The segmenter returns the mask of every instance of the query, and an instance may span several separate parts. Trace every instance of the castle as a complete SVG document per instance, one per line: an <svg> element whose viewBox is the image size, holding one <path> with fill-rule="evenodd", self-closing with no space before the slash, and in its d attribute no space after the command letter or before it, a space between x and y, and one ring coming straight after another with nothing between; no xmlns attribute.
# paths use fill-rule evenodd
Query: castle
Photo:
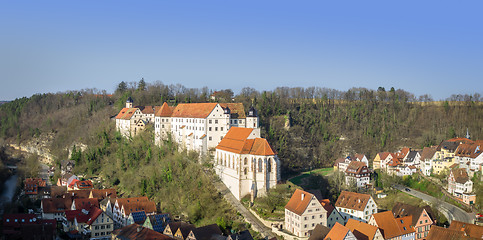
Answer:
<svg viewBox="0 0 483 240"><path fill-rule="evenodd" d="M147 124L153 124L155 143L159 146L169 135L183 149L197 152L201 154L214 154L215 158L213 163L216 172L237 199L241 199L244 195L250 194L254 197L258 195L264 195L268 189L275 187L280 178L280 161L275 152L265 138L260 138L259 118L255 108L251 107L246 114L242 103L183 103L176 106L169 106L166 102L161 106L155 106L133 107L133 102L130 97L126 103L126 107L122 109L116 117L116 127L123 136L127 137L136 135L145 128Z"/></svg>

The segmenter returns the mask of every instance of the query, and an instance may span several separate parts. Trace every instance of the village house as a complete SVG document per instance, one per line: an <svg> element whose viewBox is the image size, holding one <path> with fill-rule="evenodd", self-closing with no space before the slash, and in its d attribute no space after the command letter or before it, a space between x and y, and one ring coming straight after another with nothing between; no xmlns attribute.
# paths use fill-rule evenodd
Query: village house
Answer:
<svg viewBox="0 0 483 240"><path fill-rule="evenodd" d="M459 164L459 168L467 169L469 176L473 176L477 172L481 171L483 163L483 153L482 155L483 147L483 140L478 140L473 143L464 143L459 145L455 152L455 162Z"/></svg>
<svg viewBox="0 0 483 240"><path fill-rule="evenodd" d="M91 206L89 209L71 210L65 211L65 216L63 219L63 231L69 233L73 236L79 236L78 234L85 236L90 239L103 239L110 238L111 233L114 229L113 220L108 216L102 210L95 206Z"/></svg>
<svg viewBox="0 0 483 240"><path fill-rule="evenodd" d="M441 227L437 226L432 226L426 239L429 240L452 240L456 239L461 240L466 240L483 239L483 226L480 226L473 224L453 220L448 228Z"/></svg>
<svg viewBox="0 0 483 240"><path fill-rule="evenodd" d="M419 151L411 150L410 150L408 154L406 156L403 161L403 164L407 166L414 166L418 168L419 168L420 165L421 155Z"/></svg>
<svg viewBox="0 0 483 240"><path fill-rule="evenodd" d="M372 240L384 240L384 238L379 228L368 224L363 222L352 219L349 219L346 224L345 227L347 227L354 235L357 239Z"/></svg>
<svg viewBox="0 0 483 240"><path fill-rule="evenodd" d="M435 224L434 215L431 210L430 206L427 205L423 207L419 207L397 202L392 209L393 216L397 218L407 217L411 217L411 226L415 231L415 239L418 240L426 239L429 233L431 226Z"/></svg>
<svg viewBox="0 0 483 240"><path fill-rule="evenodd" d="M320 224L317 224L315 228L309 232L310 238L309 236L308 240L321 240L325 239L325 238L330 231L331 228L324 226Z"/></svg>
<svg viewBox="0 0 483 240"><path fill-rule="evenodd" d="M365 187L369 183L370 179L370 172L366 164L367 163L356 161L351 161L347 167L345 171L345 182L348 186L353 185L359 188Z"/></svg>
<svg viewBox="0 0 483 240"><path fill-rule="evenodd" d="M46 187L46 181L40 178L26 178L24 181L24 188L25 194L32 198L43 197L48 197L50 194Z"/></svg>
<svg viewBox="0 0 483 240"><path fill-rule="evenodd" d="M156 107L150 106L139 106L133 107L133 101L131 97L129 97L126 102L126 106L121 110L115 118L116 124L116 129L120 132L122 136L126 137L135 136L144 130L147 124L153 123L155 115Z"/></svg>
<svg viewBox="0 0 483 240"><path fill-rule="evenodd" d="M424 147L421 154L421 158L420 169L423 174L427 176L430 176L432 172L433 164L433 158L436 152L436 146L431 146L433 147Z"/></svg>
<svg viewBox="0 0 483 240"><path fill-rule="evenodd" d="M329 199L324 199L320 201L320 202L322 206L327 212L327 227L331 228L332 227L334 226L336 222L339 222L340 224L344 224L344 219L342 216L335 207L331 204Z"/></svg>
<svg viewBox="0 0 483 240"><path fill-rule="evenodd" d="M268 190L276 186L280 178L280 161L275 152L266 139L259 137L259 133L256 129L248 128L232 127L217 146L214 161L214 168L217 174L232 193L239 200L249 193L253 197L265 195Z"/></svg>
<svg viewBox="0 0 483 240"><path fill-rule="evenodd" d="M342 225L343 224L336 223L331 229L324 239L325 240L357 240L357 239L354 234L350 231L350 229Z"/></svg>
<svg viewBox="0 0 483 240"><path fill-rule="evenodd" d="M135 223L141 225L143 225L147 217L146 213L143 211L140 211L136 212L131 212L128 217L126 223L126 225L129 225Z"/></svg>
<svg viewBox="0 0 483 240"><path fill-rule="evenodd" d="M114 230L112 233L112 239L115 240L154 240L152 239L161 240L174 240L174 238L168 236L137 224L132 224L122 228Z"/></svg>
<svg viewBox="0 0 483 240"><path fill-rule="evenodd" d="M322 205L315 195L311 193L298 189L297 188L289 201L285 207L285 229L290 232L299 237L309 237L309 231L314 229L317 224L322 224L323 226L327 226L327 211Z"/></svg>
<svg viewBox="0 0 483 240"><path fill-rule="evenodd" d="M72 205L72 199L68 198L45 198L41 200L41 205L42 219L53 219L58 221L62 221L63 216L66 210L70 210Z"/></svg>
<svg viewBox="0 0 483 240"><path fill-rule="evenodd" d="M335 206L338 211L344 218L346 223L350 218L360 221L365 222L369 220L370 216L378 211L377 206L375 202L371 196L367 194L356 193L354 192L342 191L337 200Z"/></svg>
<svg viewBox="0 0 483 240"><path fill-rule="evenodd" d="M460 144L472 144L475 142L467 138L454 138L447 140L443 141L437 146L435 154L433 157L433 173L437 174L441 174L445 171L449 171L450 166L456 163L455 154L456 150Z"/></svg>
<svg viewBox="0 0 483 240"><path fill-rule="evenodd" d="M415 239L415 230L411 227L412 219L410 216L403 217L399 218L395 218L391 211L382 212L373 214L368 222L371 225L379 228L385 240L395 239L402 240L411 239Z"/></svg>
<svg viewBox="0 0 483 240"><path fill-rule="evenodd" d="M144 211L147 215L151 215L156 213L156 207L155 203L149 200L145 197L125 198L117 198L114 205L113 212L113 219L115 222L116 226L127 226L127 220L131 212L135 212Z"/></svg>
<svg viewBox="0 0 483 240"><path fill-rule="evenodd" d="M57 186L68 186L74 180L79 180L79 178L75 175L68 173L67 173L63 175L58 179Z"/></svg>
<svg viewBox="0 0 483 240"><path fill-rule="evenodd" d="M379 169L386 171L386 164L394 158L396 158L395 154L388 152L379 152L381 153L377 153L373 161L373 168L374 170Z"/></svg>
<svg viewBox="0 0 483 240"><path fill-rule="evenodd" d="M218 237L222 235L222 231L220 229L217 224L213 224L205 226L196 228L191 230L191 231L185 239L186 240L207 240L216 239L216 237Z"/></svg>
<svg viewBox="0 0 483 240"><path fill-rule="evenodd" d="M77 199L73 199L71 210L90 209L92 205L93 206L99 207L99 204L98 199L92 198L75 198Z"/></svg>
<svg viewBox="0 0 483 240"><path fill-rule="evenodd" d="M181 240L184 240L191 231L191 230L197 228L193 225L185 222L170 222L166 227L163 233L164 234L170 237Z"/></svg>
<svg viewBox="0 0 483 240"><path fill-rule="evenodd" d="M342 172L345 172L350 163L354 161L360 162L364 163L368 168L369 166L369 165L367 157L363 154L356 154L353 156L349 156L345 158L343 158L337 159L335 164L334 167L338 170Z"/></svg>
<svg viewBox="0 0 483 240"><path fill-rule="evenodd" d="M476 195L472 194L473 188L473 182L470 180L466 169L462 168L458 168L460 169L455 169L451 170L449 175L447 179L448 181L448 192L458 198L462 201L468 204L473 204L476 200Z"/></svg>
<svg viewBox="0 0 483 240"><path fill-rule="evenodd" d="M93 189L91 190L88 198L96 198L100 201L108 197L116 198L117 196L116 190L112 188L108 189Z"/></svg>
<svg viewBox="0 0 483 240"><path fill-rule="evenodd" d="M162 214L156 214L148 216L147 217L143 225L143 227L151 229L158 232L163 233L167 225L171 222L171 218L169 215L169 214L164 213Z"/></svg>

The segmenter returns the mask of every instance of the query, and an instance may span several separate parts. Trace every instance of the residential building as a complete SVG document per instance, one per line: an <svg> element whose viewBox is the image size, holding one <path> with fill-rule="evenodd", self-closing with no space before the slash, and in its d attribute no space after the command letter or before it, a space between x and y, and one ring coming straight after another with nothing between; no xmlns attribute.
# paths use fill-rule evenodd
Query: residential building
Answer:
<svg viewBox="0 0 483 240"><path fill-rule="evenodd" d="M356 154L353 156L349 156L345 158L337 159L336 162L337 166L335 166L339 171L344 172L345 172L350 163L354 161L360 162L364 163L366 167L369 167L369 165L367 157L363 154Z"/></svg>
<svg viewBox="0 0 483 240"><path fill-rule="evenodd" d="M136 212L132 212L130 213L126 222L126 225L129 225L135 223L141 225L143 225L147 217L146 213L143 211L140 211Z"/></svg>
<svg viewBox="0 0 483 240"><path fill-rule="evenodd" d="M465 232L460 230L461 229L452 229L441 227L435 225L433 226L432 226L426 239L427 240L456 240L454 239L461 240L474 240L479 238L474 238L467 236Z"/></svg>
<svg viewBox="0 0 483 240"><path fill-rule="evenodd" d="M114 223L112 219L108 216L102 210L95 206L90 206L92 207L88 209L72 210L65 211L65 216L63 219L63 224L64 232L70 232L73 230L90 239L110 239L111 233L114 229Z"/></svg>
<svg viewBox="0 0 483 240"><path fill-rule="evenodd" d="M403 161L403 164L407 166L412 166L419 167L421 158L421 154L419 151L411 150L410 150L408 154L406 156Z"/></svg>
<svg viewBox="0 0 483 240"><path fill-rule="evenodd" d="M427 205L423 207L419 207L406 204L398 202L397 201L392 210L394 217L399 218L411 216L412 218L411 226L415 231L415 239L417 240L426 239L429 233L431 226L435 224L434 215L432 212L431 207Z"/></svg>
<svg viewBox="0 0 483 240"><path fill-rule="evenodd" d="M93 189L90 191L89 198L96 198L100 201L108 197L116 198L117 196L116 190L112 188L108 189Z"/></svg>
<svg viewBox="0 0 483 240"><path fill-rule="evenodd" d="M132 224L122 228L114 230L112 233L112 239L115 240L173 240L175 239L166 235L155 231L137 224Z"/></svg>
<svg viewBox="0 0 483 240"><path fill-rule="evenodd" d="M259 195L265 195L269 189L275 187L280 179L280 161L275 152L266 139L259 137L259 130L250 128L231 127L225 136L216 147L214 162L214 167L217 174L232 193L239 200L246 195L251 194L253 198Z"/></svg>
<svg viewBox="0 0 483 240"><path fill-rule="evenodd" d="M226 239L227 240L254 240L252 236L249 231L250 230L245 230L243 231L229 235Z"/></svg>
<svg viewBox="0 0 483 240"><path fill-rule="evenodd" d="M99 203L98 199L94 198L74 198L72 202L71 210L90 209L92 205L93 206L99 207Z"/></svg>
<svg viewBox="0 0 483 240"><path fill-rule="evenodd" d="M56 221L54 220L41 219L35 214L26 214L21 213L17 214L4 214L3 217L2 233L3 239L54 239L56 231Z"/></svg>
<svg viewBox="0 0 483 240"><path fill-rule="evenodd" d="M478 140L473 143L466 143L460 144L457 148L455 152L455 162L458 163L460 168L466 168L470 176L473 176L475 172L481 171L483 163L483 153L482 155L483 147L483 140Z"/></svg>
<svg viewBox="0 0 483 240"><path fill-rule="evenodd" d="M458 230L464 232L464 235L475 239L483 239L483 226L467 223L455 220L453 220L450 225L448 229L454 230Z"/></svg>
<svg viewBox="0 0 483 240"><path fill-rule="evenodd" d="M452 194L458 198L462 201L468 204L473 204L476 199L476 195L472 194L473 188L473 182L471 181L465 168L452 169L447 179L448 181L448 192Z"/></svg>
<svg viewBox="0 0 483 240"><path fill-rule="evenodd" d="M309 237L309 231L314 229L317 224L322 224L323 226L327 226L327 211L322 205L315 195L311 193L298 189L297 188L289 201L285 207L285 229L290 232L299 237Z"/></svg>
<svg viewBox="0 0 483 240"><path fill-rule="evenodd" d="M349 219L346 224L345 227L347 227L354 235L357 239L372 240L384 240L384 238L379 228L368 224L363 222L352 219Z"/></svg>
<svg viewBox="0 0 483 240"><path fill-rule="evenodd" d="M72 200L69 198L45 198L41 200L41 205L42 219L47 219L61 221L65 211L71 209L72 204Z"/></svg>
<svg viewBox="0 0 483 240"><path fill-rule="evenodd" d="M365 187L367 183L368 184L369 184L370 178L370 172L366 164L367 163L356 161L351 161L347 167L345 171L345 181L347 185L351 185L354 184L357 188Z"/></svg>
<svg viewBox="0 0 483 240"><path fill-rule="evenodd" d="M365 222L369 221L370 216L378 212L377 206L375 202L371 196L367 194L356 193L354 192L342 191L337 200L335 206L338 211L345 220L346 223L350 218L360 221Z"/></svg>
<svg viewBox="0 0 483 240"><path fill-rule="evenodd" d="M46 188L46 181L40 178L26 178L24 181L24 188L25 194L29 196L30 197L48 197L49 193Z"/></svg>
<svg viewBox="0 0 483 240"><path fill-rule="evenodd" d="M437 174L441 174L445 171L448 171L448 167L456 163L455 154L456 150L460 144L471 144L475 142L471 140L466 138L453 138L448 140L443 141L437 146L435 154L433 158L433 173Z"/></svg>
<svg viewBox="0 0 483 240"><path fill-rule="evenodd" d="M344 224L345 220L335 207L331 204L329 199L324 199L320 201L320 202L322 206L327 212L327 227L331 228L332 227L334 226L336 222L339 222L340 224Z"/></svg>
<svg viewBox="0 0 483 240"><path fill-rule="evenodd" d="M381 170L386 171L386 166L388 162L394 158L396 158L396 155L392 153L388 152L381 152L377 154L376 155L373 161L373 168L374 170L379 169L383 169Z"/></svg>
<svg viewBox="0 0 483 240"><path fill-rule="evenodd" d="M368 222L371 225L379 228L385 240L386 239L398 239L402 240L411 239L415 239L415 230L411 226L412 221L412 217L408 216L399 218L395 218L390 210L385 212L382 212L373 214Z"/></svg>
<svg viewBox="0 0 483 240"><path fill-rule="evenodd" d="M424 147L421 154L421 158L420 169L423 174L427 176L430 176L432 172L433 164L433 156L435 155L437 146L433 146L431 147Z"/></svg>
<svg viewBox="0 0 483 240"><path fill-rule="evenodd" d="M155 202L149 201L147 197L136 197L134 198L117 198L114 205L113 211L113 219L115 222L116 226L127 226L127 220L131 212L135 212L144 211L147 215L151 215L156 213L156 207Z"/></svg>
<svg viewBox="0 0 483 240"><path fill-rule="evenodd" d="M68 186L74 179L79 180L79 178L77 176L70 173L65 173L58 179L57 186Z"/></svg>
<svg viewBox="0 0 483 240"><path fill-rule="evenodd" d="M93 186L92 181L88 180L83 180L85 181L73 181L73 190L82 190L86 189L91 190L93 189Z"/></svg>
<svg viewBox="0 0 483 240"><path fill-rule="evenodd" d="M210 240L222 235L222 231L220 229L217 224L212 224L210 225L209 225L193 229L191 231L185 239L186 240Z"/></svg>
<svg viewBox="0 0 483 240"><path fill-rule="evenodd" d="M325 239L325 238L330 231L331 228L324 226L320 224L317 224L315 228L313 230L309 231L310 236L308 240L321 240Z"/></svg>
<svg viewBox="0 0 483 240"><path fill-rule="evenodd" d="M145 227L154 230L158 232L163 233L167 225L171 222L171 217L168 215L170 214L156 214L148 216L147 217L143 225L143 227Z"/></svg>
<svg viewBox="0 0 483 240"><path fill-rule="evenodd" d="M331 229L324 239L325 240L357 240L357 239L353 233L346 227L338 223L336 223Z"/></svg>

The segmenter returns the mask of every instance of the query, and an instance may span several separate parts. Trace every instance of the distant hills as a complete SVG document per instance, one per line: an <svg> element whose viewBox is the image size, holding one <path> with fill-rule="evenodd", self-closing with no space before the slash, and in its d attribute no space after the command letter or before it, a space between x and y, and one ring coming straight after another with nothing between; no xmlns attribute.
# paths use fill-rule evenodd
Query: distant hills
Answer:
<svg viewBox="0 0 483 240"><path fill-rule="evenodd" d="M10 102L11 101L0 101L0 105Z"/></svg>

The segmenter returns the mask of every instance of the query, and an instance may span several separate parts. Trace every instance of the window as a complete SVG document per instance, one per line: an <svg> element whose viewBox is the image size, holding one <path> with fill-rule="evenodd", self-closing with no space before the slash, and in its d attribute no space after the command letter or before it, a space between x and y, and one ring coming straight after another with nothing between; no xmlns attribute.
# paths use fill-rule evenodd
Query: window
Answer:
<svg viewBox="0 0 483 240"><path fill-rule="evenodd" d="M212 131L212 127L209 127L209 131Z"/></svg>
<svg viewBox="0 0 483 240"><path fill-rule="evenodd" d="M323 218L323 215L320 215L320 218Z"/></svg>
<svg viewBox="0 0 483 240"><path fill-rule="evenodd" d="M210 142L212 139L212 137L209 137Z"/></svg>
<svg viewBox="0 0 483 240"><path fill-rule="evenodd" d="M209 120L209 124L212 124L212 120Z"/></svg>
<svg viewBox="0 0 483 240"><path fill-rule="evenodd" d="M312 216L312 219L315 219L315 216Z"/></svg>
<svg viewBox="0 0 483 240"><path fill-rule="evenodd" d="M218 127L215 127L215 131L218 131Z"/></svg>
<svg viewBox="0 0 483 240"><path fill-rule="evenodd" d="M223 131L223 127L220 127L220 131Z"/></svg>
<svg viewBox="0 0 483 240"><path fill-rule="evenodd" d="M218 124L218 120L215 120L215 124Z"/></svg>
<svg viewBox="0 0 483 240"><path fill-rule="evenodd" d="M304 220L307 220L307 217L304 217Z"/></svg>
<svg viewBox="0 0 483 240"><path fill-rule="evenodd" d="M304 228L307 228L307 224L306 225L305 223Z"/></svg>

